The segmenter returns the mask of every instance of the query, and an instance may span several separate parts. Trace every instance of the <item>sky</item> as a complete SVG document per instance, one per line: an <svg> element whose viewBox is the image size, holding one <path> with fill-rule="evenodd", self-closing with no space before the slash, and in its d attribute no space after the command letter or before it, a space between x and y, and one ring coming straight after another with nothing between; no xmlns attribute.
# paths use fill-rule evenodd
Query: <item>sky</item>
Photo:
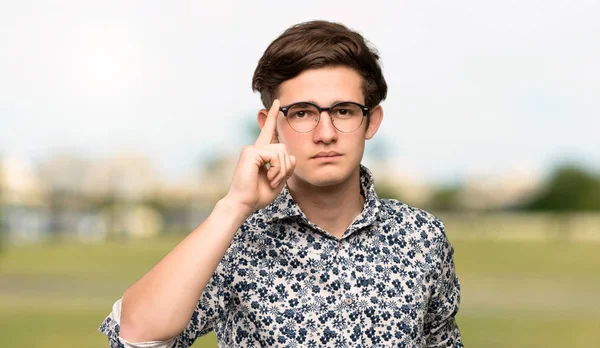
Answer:
<svg viewBox="0 0 600 348"><path fill-rule="evenodd" d="M57 152L73 152L89 158L98 158L122 151L133 151L147 155L168 178L177 178L198 167L200 159L225 152L236 152L250 141L243 132L262 106L258 94L251 91L251 80L256 64L269 43L291 25L308 20L321 19L341 22L364 35L380 51L384 74L389 86L388 97L382 104L386 116L376 139L396 168L426 180L453 180L467 176L518 171L547 172L559 163L575 162L600 171L600 11L599 1L301 1L75 1L0 1L0 154L40 161ZM370 141L367 148L374 149L374 141Z"/></svg>

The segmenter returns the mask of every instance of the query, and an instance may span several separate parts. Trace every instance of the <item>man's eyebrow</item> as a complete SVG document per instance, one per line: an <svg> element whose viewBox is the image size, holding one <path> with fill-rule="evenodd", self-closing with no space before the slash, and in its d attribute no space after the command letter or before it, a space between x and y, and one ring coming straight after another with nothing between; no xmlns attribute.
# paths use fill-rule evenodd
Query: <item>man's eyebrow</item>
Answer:
<svg viewBox="0 0 600 348"><path fill-rule="evenodd" d="M328 105L331 106L338 103L347 102L351 102L351 100L341 100L337 99ZM315 101L313 100L304 100L306 101L301 101L297 103L304 103L309 102L320 106L322 107L324 107Z"/></svg>

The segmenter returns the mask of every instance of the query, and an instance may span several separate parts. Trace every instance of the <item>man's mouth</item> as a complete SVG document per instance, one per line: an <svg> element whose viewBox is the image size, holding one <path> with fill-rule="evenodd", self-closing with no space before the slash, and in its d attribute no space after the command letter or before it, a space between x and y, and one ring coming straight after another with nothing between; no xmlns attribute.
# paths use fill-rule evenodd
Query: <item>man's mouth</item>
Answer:
<svg viewBox="0 0 600 348"><path fill-rule="evenodd" d="M337 152L333 151L327 151L329 152L322 151L313 156L312 158L329 158L341 156L341 154Z"/></svg>

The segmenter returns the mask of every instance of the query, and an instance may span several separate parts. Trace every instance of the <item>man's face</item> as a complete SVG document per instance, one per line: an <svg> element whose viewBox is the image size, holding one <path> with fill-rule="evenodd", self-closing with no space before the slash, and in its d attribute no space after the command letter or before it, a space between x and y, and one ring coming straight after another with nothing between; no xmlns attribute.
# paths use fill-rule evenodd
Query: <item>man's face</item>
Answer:
<svg viewBox="0 0 600 348"><path fill-rule="evenodd" d="M325 111L320 114L320 120L317 126L310 132L300 133L291 128L282 112L278 114L277 125L278 141L286 145L288 153L296 157L296 168L291 180L297 180L320 187L340 184L358 172L358 168L363 156L365 140L371 138L377 130L383 115L381 107L377 106L371 110L371 117L368 129L366 116L358 129L349 133L342 133L334 127L329 113ZM361 86L363 78L354 70L347 67L326 67L317 69L306 70L296 77L281 83L279 91L279 99L282 106L304 101L310 101L322 107L329 107L336 102L349 101L361 104L365 102ZM267 112L263 109L259 114L259 123L262 127ZM331 157L322 157L323 153L332 154L338 154Z"/></svg>

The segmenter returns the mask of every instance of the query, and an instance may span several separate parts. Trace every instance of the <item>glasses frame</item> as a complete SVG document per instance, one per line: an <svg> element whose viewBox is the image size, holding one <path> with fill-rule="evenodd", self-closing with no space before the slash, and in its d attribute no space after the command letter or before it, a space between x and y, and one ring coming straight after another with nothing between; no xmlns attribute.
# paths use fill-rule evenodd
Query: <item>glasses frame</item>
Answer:
<svg viewBox="0 0 600 348"><path fill-rule="evenodd" d="M282 112L291 128L295 131L299 133L307 133L313 131L318 125L321 119L321 115L323 111L327 111L328 115L332 118L332 123L335 128L339 131L343 133L351 133L359 129L363 122L364 118L370 116L371 107L366 106L355 102L349 101L343 101L335 103L329 107L324 108L312 102L304 101L299 102L295 102L286 106L283 106L278 109ZM362 117L361 122L357 127L357 128L351 131L343 131L336 127L330 112L336 107L341 104L352 104L360 107L363 113L363 119ZM298 104L306 104L314 106L319 111L319 115L316 122L314 127L308 131L302 132L298 131L290 124L288 116L288 112L290 108Z"/></svg>

